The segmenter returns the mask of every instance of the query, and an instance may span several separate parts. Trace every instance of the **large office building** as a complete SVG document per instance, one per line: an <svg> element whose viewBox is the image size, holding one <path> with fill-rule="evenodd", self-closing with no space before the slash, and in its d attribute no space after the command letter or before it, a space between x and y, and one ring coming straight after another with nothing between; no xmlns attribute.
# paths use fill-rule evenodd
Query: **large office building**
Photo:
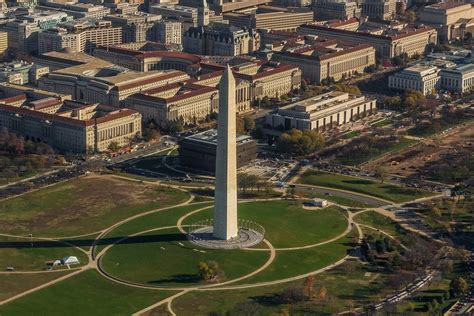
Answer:
<svg viewBox="0 0 474 316"><path fill-rule="evenodd" d="M183 35L183 47L184 51L195 54L202 55L227 56L234 56L251 53L259 49L260 45L260 35L256 30L238 27L222 23L215 22L205 26L190 27Z"/></svg>
<svg viewBox="0 0 474 316"><path fill-rule="evenodd" d="M316 0L313 7L314 11L314 15L317 20L333 20L331 19L348 20L354 18L359 18L361 14L361 9L356 1L340 0Z"/></svg>
<svg viewBox="0 0 474 316"><path fill-rule="evenodd" d="M94 58L90 61L66 68L59 69L49 73L38 80L38 86L42 89L59 93L69 94L77 101L89 103L100 103L116 107L120 107L125 99L131 95L139 92L145 90L187 80L189 77L186 73L174 70L164 71L151 71L146 73L133 71L96 58ZM61 58L67 60L69 54L64 54ZM75 54L70 54L69 57L74 58Z"/></svg>
<svg viewBox="0 0 474 316"><path fill-rule="evenodd" d="M420 11L419 16L420 22L433 27L437 28L440 41L450 41L454 39L459 39L464 37L467 32L474 33L474 8L471 3L455 2L441 2L426 6Z"/></svg>
<svg viewBox="0 0 474 316"><path fill-rule="evenodd" d="M330 40L322 41L322 40L313 45L302 45L293 49L273 53L272 59L279 62L297 66L302 70L304 79L314 83L319 83L324 80L332 79L336 81L344 78L348 78L358 73L363 73L367 67L375 65L375 50L371 45L367 44L343 43L336 40Z"/></svg>
<svg viewBox="0 0 474 316"><path fill-rule="evenodd" d="M447 68L440 71L440 84L441 88L454 92L459 93L464 93L469 92L474 90L474 64L470 64L460 65L455 68L451 69Z"/></svg>
<svg viewBox="0 0 474 316"><path fill-rule="evenodd" d="M21 85L29 83L36 84L38 79L49 72L49 68L44 66L36 65L21 61L15 61L8 63L0 64L0 81L15 84Z"/></svg>
<svg viewBox="0 0 474 316"><path fill-rule="evenodd" d="M304 130L314 130L323 132L342 125L346 124L375 113L377 109L376 104L376 100L369 99L364 96L352 95L344 92L334 91L313 97L278 109L276 113L267 114L266 119L266 125L271 128L280 131L289 130L293 128Z"/></svg>
<svg viewBox="0 0 474 316"><path fill-rule="evenodd" d="M40 54L53 51L59 51L67 48L71 52L92 52L94 48L101 46L110 46L122 43L122 31L121 27L113 27L111 21L83 19L85 20L76 20L68 22L60 23L57 28L52 29L39 33L38 40L38 49Z"/></svg>
<svg viewBox="0 0 474 316"><path fill-rule="evenodd" d="M373 19L382 20L389 20L393 19L396 15L396 0L362 0L361 4L362 14L363 15Z"/></svg>
<svg viewBox="0 0 474 316"><path fill-rule="evenodd" d="M54 1L44 1L38 8L46 10L52 10L66 13L67 15L71 16L75 19L89 18L96 19L101 19L107 15L111 13L110 8L104 7L106 6L90 3L72 3L68 2L62 3Z"/></svg>
<svg viewBox="0 0 474 316"><path fill-rule="evenodd" d="M254 11L246 12L231 12L224 14L224 19L228 20L230 24L241 27L252 29L290 30L296 30L297 27L303 24L313 22L313 12L307 8L285 8L270 6L257 7Z"/></svg>
<svg viewBox="0 0 474 316"><path fill-rule="evenodd" d="M217 141L217 130L211 129L185 138L180 142L179 155L180 164L190 168L213 173L215 172ZM237 135L236 143L237 163L237 169L248 164L257 157L257 143L250 136L244 135Z"/></svg>
<svg viewBox="0 0 474 316"><path fill-rule="evenodd" d="M157 70L166 70L173 69L188 72L188 67L198 64L201 60L199 56L187 53L181 52L157 50L146 51L138 50L134 50L113 46L106 48L99 48L94 50L94 56L126 68L137 71L145 72Z"/></svg>
<svg viewBox="0 0 474 316"><path fill-rule="evenodd" d="M439 73L439 69L434 66L429 66L417 65L405 69L393 75L389 76L388 83L388 88L396 90L413 90L418 91L425 95L429 95L436 91L439 87L440 78Z"/></svg>
<svg viewBox="0 0 474 316"><path fill-rule="evenodd" d="M362 43L371 45L375 48L378 58L391 58L405 54L409 56L420 55L424 54L428 46L437 43L437 32L434 28L423 26L406 26L398 30L389 28L382 30L377 34L365 32L354 31L313 24L307 24L298 28L298 32L302 34L309 34L319 36L325 38L337 39L345 41Z"/></svg>
<svg viewBox="0 0 474 316"><path fill-rule="evenodd" d="M28 100L25 94L21 94L0 99L0 128L4 127L10 131L23 136L27 139L47 143L58 149L67 152L87 153L107 151L109 145L113 142L120 146L128 145L134 138L141 135L141 116L138 112L128 109L119 109L97 104L86 104L73 101L61 100L54 97L49 97L36 100Z"/></svg>
<svg viewBox="0 0 474 316"><path fill-rule="evenodd" d="M8 33L4 31L0 31L0 56L2 59L5 55L8 49Z"/></svg>

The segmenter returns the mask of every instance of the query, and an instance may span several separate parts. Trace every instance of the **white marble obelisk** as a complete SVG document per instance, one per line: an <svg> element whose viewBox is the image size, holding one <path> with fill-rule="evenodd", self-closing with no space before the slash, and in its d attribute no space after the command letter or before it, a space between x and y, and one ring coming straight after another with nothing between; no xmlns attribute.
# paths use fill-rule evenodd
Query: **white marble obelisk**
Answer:
<svg viewBox="0 0 474 316"><path fill-rule="evenodd" d="M228 65L220 81L219 86L218 136L217 141L216 164L215 200L214 213L213 238L228 240L238 235L237 205L237 170L236 159L236 114L235 91L236 86L234 77L231 69Z"/></svg>

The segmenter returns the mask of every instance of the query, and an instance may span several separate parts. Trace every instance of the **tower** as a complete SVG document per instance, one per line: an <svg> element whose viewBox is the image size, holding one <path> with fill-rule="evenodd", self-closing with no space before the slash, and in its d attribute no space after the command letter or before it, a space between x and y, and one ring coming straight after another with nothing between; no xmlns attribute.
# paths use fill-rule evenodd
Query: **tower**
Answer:
<svg viewBox="0 0 474 316"><path fill-rule="evenodd" d="M198 26L207 26L209 23L209 8L206 0L201 0L201 1L198 6Z"/></svg>
<svg viewBox="0 0 474 316"><path fill-rule="evenodd" d="M213 237L217 239L226 240L237 237L238 233L237 206L237 186L236 143L236 127L235 78L229 65L228 64L219 84L219 102L217 148L216 157L216 175Z"/></svg>

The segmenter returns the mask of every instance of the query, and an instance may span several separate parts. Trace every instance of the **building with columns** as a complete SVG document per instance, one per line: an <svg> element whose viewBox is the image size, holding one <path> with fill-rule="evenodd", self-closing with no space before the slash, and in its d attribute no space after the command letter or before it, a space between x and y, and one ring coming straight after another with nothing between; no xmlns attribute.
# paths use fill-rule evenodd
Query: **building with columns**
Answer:
<svg viewBox="0 0 474 316"><path fill-rule="evenodd" d="M382 20L389 20L393 19L396 15L396 0L363 0L361 3L361 11L362 15L373 19Z"/></svg>
<svg viewBox="0 0 474 316"><path fill-rule="evenodd" d="M361 9L356 1L342 0L316 0L313 7L314 15L317 20L330 20L335 19L344 20L348 20L352 18L359 18L361 14Z"/></svg>
<svg viewBox="0 0 474 316"><path fill-rule="evenodd" d="M294 128L303 130L306 129L324 132L336 127L355 121L359 119L373 114L377 112L376 100L369 99L364 96L353 95L343 92L333 91L300 101L278 109L276 113L267 114L266 121L267 126L280 132Z"/></svg>
<svg viewBox="0 0 474 316"><path fill-rule="evenodd" d="M407 91L405 90L413 90L418 91L425 95L431 94L439 88L440 78L439 73L439 69L434 66L429 66L417 65L405 69L393 75L389 76L388 81L388 86L390 89Z"/></svg>
<svg viewBox="0 0 474 316"><path fill-rule="evenodd" d="M336 40L321 40L312 45L305 45L284 51L276 52L271 56L273 60L286 64L298 66L302 71L303 78L313 83L320 83L322 80L331 78L336 81L344 78L348 78L357 73L363 73L367 67L375 65L375 50L371 45L362 43L358 44L350 43L346 43Z"/></svg>
<svg viewBox="0 0 474 316"><path fill-rule="evenodd" d="M441 79L440 80L440 84L441 88L454 92L459 93L464 93L469 92L474 90L474 64L469 64L461 65L455 68L451 69L442 69L440 72Z"/></svg>
<svg viewBox="0 0 474 316"><path fill-rule="evenodd" d="M307 24L298 28L298 32L303 35L307 34L319 36L325 38L337 39L349 42L353 42L369 44L375 48L377 57L382 59L386 58L390 59L401 55L406 54L410 57L416 55L423 55L430 44L437 44L437 31L433 28L425 26L414 26L408 25L398 30L390 29L381 30L378 34L339 29L313 24Z"/></svg>

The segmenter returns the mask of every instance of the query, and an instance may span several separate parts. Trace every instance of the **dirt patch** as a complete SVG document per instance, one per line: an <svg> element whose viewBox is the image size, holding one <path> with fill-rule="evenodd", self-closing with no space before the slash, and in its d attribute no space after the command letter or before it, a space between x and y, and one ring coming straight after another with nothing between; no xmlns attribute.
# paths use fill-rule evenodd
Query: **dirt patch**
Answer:
<svg viewBox="0 0 474 316"><path fill-rule="evenodd" d="M412 147L398 151L385 157L381 160L376 160L365 165L363 169L370 170L376 170L378 166L382 166L391 174L395 174L403 176L424 175L428 175L430 170L437 167L442 168L451 162L464 159L473 153L474 147L474 122L466 125L455 128L445 135L442 135L434 139L427 139Z"/></svg>

